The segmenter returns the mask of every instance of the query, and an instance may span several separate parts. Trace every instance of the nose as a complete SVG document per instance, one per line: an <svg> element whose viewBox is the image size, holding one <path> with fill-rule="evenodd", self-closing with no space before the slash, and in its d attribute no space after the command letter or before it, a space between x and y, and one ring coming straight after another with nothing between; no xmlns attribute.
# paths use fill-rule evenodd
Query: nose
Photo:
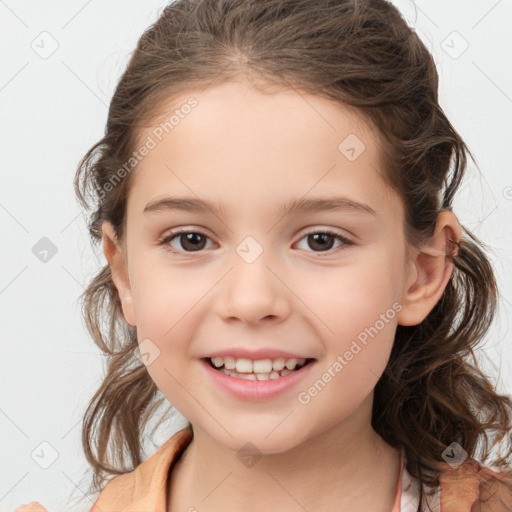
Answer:
<svg viewBox="0 0 512 512"><path fill-rule="evenodd" d="M291 292L285 283L286 279L279 275L279 272L269 267L263 254L250 264L235 254L232 260L232 269L220 283L221 287L220 297L216 300L218 313L225 321L233 321L237 320L245 324L256 325L263 319L270 320L277 322L284 320L290 313L291 309L290 300Z"/></svg>

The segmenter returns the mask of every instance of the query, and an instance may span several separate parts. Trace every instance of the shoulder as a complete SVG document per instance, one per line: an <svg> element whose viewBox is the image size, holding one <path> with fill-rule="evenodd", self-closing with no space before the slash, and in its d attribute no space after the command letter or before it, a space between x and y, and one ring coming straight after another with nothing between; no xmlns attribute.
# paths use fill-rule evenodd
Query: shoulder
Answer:
<svg viewBox="0 0 512 512"><path fill-rule="evenodd" d="M193 436L191 430L185 428L178 431L170 438L150 457L132 471L113 478L107 483L101 492L99 497L90 512L108 512L133 507L151 510L163 510L166 495L169 470L172 464L181 452L189 443Z"/></svg>
<svg viewBox="0 0 512 512"><path fill-rule="evenodd" d="M16 508L15 512L48 512L48 510L38 502L34 501L30 503L25 505L22 505Z"/></svg>
<svg viewBox="0 0 512 512"><path fill-rule="evenodd" d="M496 470L470 457L456 469L446 465L440 476L442 512L512 512L512 468L502 471Z"/></svg>
<svg viewBox="0 0 512 512"><path fill-rule="evenodd" d="M479 495L471 512L512 512L512 469L505 471L493 471L492 469L484 467L479 473Z"/></svg>

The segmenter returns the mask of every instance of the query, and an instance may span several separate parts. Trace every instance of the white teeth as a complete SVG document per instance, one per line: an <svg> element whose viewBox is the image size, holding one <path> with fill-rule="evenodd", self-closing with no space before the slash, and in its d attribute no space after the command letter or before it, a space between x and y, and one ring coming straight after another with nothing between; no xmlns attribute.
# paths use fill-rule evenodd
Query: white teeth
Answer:
<svg viewBox="0 0 512 512"><path fill-rule="evenodd" d="M288 360L286 365L277 364L278 368L282 366L282 369L276 370L274 365L270 359L261 359L257 361L253 361L243 358L237 359L230 357L223 358L221 357L216 357L211 359L213 365L221 372L232 377L236 377L241 379L254 380L269 380L278 379L293 372L296 365L302 366L306 360L304 359L292 359ZM228 367L233 366L233 368Z"/></svg>
<svg viewBox="0 0 512 512"><path fill-rule="evenodd" d="M278 371L282 370L285 366L286 360L283 358L277 358L279 359L275 359L272 364L273 370Z"/></svg>
<svg viewBox="0 0 512 512"><path fill-rule="evenodd" d="M267 359L263 360L259 360L253 361L253 371L256 373L267 373L271 372L273 367L272 360L270 359Z"/></svg>
<svg viewBox="0 0 512 512"><path fill-rule="evenodd" d="M294 370L297 366L302 367L305 363L306 359L302 358L298 359L292 358L287 360L283 358L256 360L252 360L245 358L235 358L230 356L224 357L218 357L211 358L212 365L216 368L221 368L223 365L225 370L235 370L239 373L252 374L250 373L261 374L272 374L272 372L279 372L285 370Z"/></svg>
<svg viewBox="0 0 512 512"><path fill-rule="evenodd" d="M285 365L289 370L293 370L297 364L297 359L291 359L287 361Z"/></svg>
<svg viewBox="0 0 512 512"><path fill-rule="evenodd" d="M248 380L256 380L256 375L252 373L246 374L240 373L239 372L238 377L241 378Z"/></svg>
<svg viewBox="0 0 512 512"><path fill-rule="evenodd" d="M253 361L247 358L221 357L210 358L213 366L223 373L230 376L251 380L271 380L279 378L293 372L297 367L302 367L305 363L306 359L302 358L298 359L293 358L286 360L283 358L257 360Z"/></svg>
<svg viewBox="0 0 512 512"><path fill-rule="evenodd" d="M283 372L292 373L291 370L282 370L280 375L278 372L273 371L269 373L243 373L233 372L225 369L224 367L219 370L226 375L233 377L240 378L248 380L260 380L258 381L276 379L287 374Z"/></svg>
<svg viewBox="0 0 512 512"><path fill-rule="evenodd" d="M236 363L235 367L237 372L242 373L251 373L253 370L253 364L251 360L243 358L236 359Z"/></svg>
<svg viewBox="0 0 512 512"><path fill-rule="evenodd" d="M224 363L224 367L229 370L231 370L235 369L236 363L236 359L232 357L227 357L223 358L219 358L219 359L223 359Z"/></svg>

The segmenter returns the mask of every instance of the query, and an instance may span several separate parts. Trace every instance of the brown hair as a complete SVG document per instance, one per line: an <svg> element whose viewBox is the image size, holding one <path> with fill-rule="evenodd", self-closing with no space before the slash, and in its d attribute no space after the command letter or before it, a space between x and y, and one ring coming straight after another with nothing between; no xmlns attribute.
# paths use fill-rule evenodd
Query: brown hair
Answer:
<svg viewBox="0 0 512 512"><path fill-rule="evenodd" d="M263 83L300 89L353 107L376 127L383 142L383 166L388 184L403 198L406 213L404 226L408 243L417 244L431 237L440 208L449 209L465 172L469 150L438 104L438 76L432 56L395 7L383 0L177 0L166 7L157 21L143 33L117 86L110 105L104 137L89 150L80 163L74 182L80 204L92 211L89 228L93 243L100 242L102 221L111 221L120 242L125 232L126 202L133 172L118 173L136 149L138 131L165 100L202 86L233 80L242 75L263 78ZM493 270L478 239L465 227L453 259L455 270L440 300L423 322L414 326L398 326L390 361L375 389L372 426L391 446L406 448L408 471L425 483L438 486L443 450L455 440L472 456L477 455L477 442L483 441L481 460L488 460L489 450L507 438L506 453L493 462L499 468L510 466L512 399L497 393L490 381L479 368L473 351L491 325L495 312L498 292ZM124 320L116 287L107 264L81 295L87 327L96 344L108 356L105 379L89 403L83 422L83 448L94 472L92 489L100 489L108 475L124 474L143 462L142 434L149 419L164 401L142 363L133 355L137 345L136 332ZM131 463L125 468L124 455L127 448Z"/></svg>

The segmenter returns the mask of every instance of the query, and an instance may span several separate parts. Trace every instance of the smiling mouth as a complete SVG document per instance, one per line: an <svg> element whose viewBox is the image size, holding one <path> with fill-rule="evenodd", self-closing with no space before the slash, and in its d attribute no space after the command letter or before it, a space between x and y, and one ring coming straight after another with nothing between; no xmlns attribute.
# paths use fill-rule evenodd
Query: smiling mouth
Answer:
<svg viewBox="0 0 512 512"><path fill-rule="evenodd" d="M312 358L300 359L287 359L279 358L272 360L268 359L266 360L252 361L244 358L236 359L232 357L221 358L217 357L213 358L207 357L202 359L209 364L214 369L231 377L249 380L272 380L281 378L297 371L316 360Z"/></svg>

